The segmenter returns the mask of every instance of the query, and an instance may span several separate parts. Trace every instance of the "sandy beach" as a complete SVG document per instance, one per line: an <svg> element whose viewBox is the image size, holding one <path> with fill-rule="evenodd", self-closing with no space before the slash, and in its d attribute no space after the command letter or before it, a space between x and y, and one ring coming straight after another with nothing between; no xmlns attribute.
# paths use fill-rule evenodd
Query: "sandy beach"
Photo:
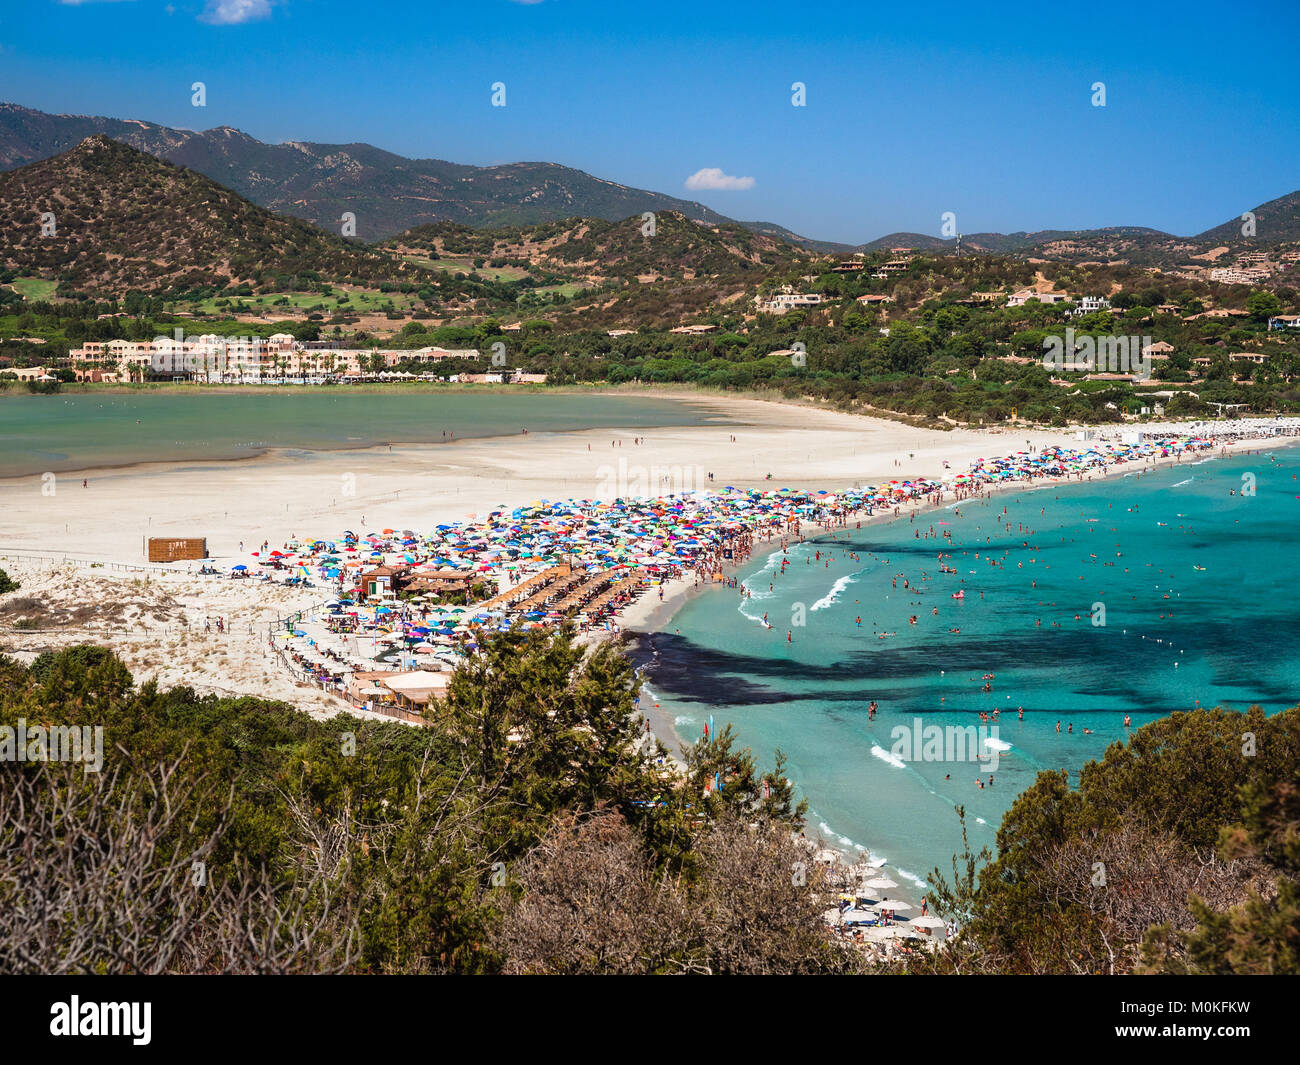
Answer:
<svg viewBox="0 0 1300 1065"><path fill-rule="evenodd" d="M281 543L296 535L336 535L346 528L420 528L542 498L610 499L622 495L657 495L708 488L840 487L906 478L942 476L945 460L959 470L976 457L1073 441L1067 432L933 431L861 416L756 400L708 397L682 401L704 405L729 424L645 430L598 430L520 435L429 445L410 445L343 451L270 453L244 461L144 465L110 470L88 469L50 479L37 475L0 481L0 548L136 563L143 560L143 541L150 536L204 536L214 559L236 555L241 541Z"/></svg>
<svg viewBox="0 0 1300 1065"><path fill-rule="evenodd" d="M746 488L813 485L830 488L943 473L945 460L959 470L975 457L1023 447L1026 438L1041 446L1070 440L1066 433L1006 434L917 430L895 422L756 400L709 397L684 400L705 406L726 424L646 430L598 430L474 439L447 445L411 445L345 451L270 453L250 460L147 465L0 481L0 565L23 584L0 623L7 648L30 653L80 642L111 643L138 677L223 694L250 694L285 699L313 713L337 713L349 704L289 676L266 647L266 623L320 601L323 592L176 574L145 566L144 541L149 536L203 536L216 563L264 541L278 546L295 536L338 536L344 529L425 528L544 498L610 498L732 486ZM694 586L690 578L667 587L663 603L650 593L625 611L622 629L653 629L665 623ZM14 632L13 621L33 608L13 605L15 599L38 600L42 629L57 625L60 632ZM216 633L216 617L224 618L226 633Z"/></svg>
<svg viewBox="0 0 1300 1065"><path fill-rule="evenodd" d="M33 476L0 482L0 565L24 585L18 595L6 598L0 625L7 647L29 653L78 642L111 642L138 677L223 694L252 694L288 700L315 714L347 709L345 702L289 676L266 646L266 624L320 601L327 591L209 578L144 566L144 540L150 536L205 536L216 566L265 541L276 547L296 536L336 537L346 529L420 529L546 498L602 499L725 487L835 489L960 472L975 458L1078 442L1074 432L916 429L894 422L756 399L693 398L726 424L646 430L598 430L476 439L448 445L409 445L351 451L271 453L245 461L148 465L49 477ZM662 602L653 590L623 612L621 630L656 631L697 588L689 576L666 585ZM45 632L12 631L34 609ZM756 557L780 545L756 545Z"/></svg>

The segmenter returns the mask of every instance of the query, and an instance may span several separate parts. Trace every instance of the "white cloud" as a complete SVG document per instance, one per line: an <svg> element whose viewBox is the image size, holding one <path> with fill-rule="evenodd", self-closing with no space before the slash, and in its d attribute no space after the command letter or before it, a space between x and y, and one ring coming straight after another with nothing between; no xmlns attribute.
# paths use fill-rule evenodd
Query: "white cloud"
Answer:
<svg viewBox="0 0 1300 1065"><path fill-rule="evenodd" d="M736 177L725 174L720 168L712 167L701 169L686 179L685 188L692 190L746 190L752 188L755 184L755 179L751 177Z"/></svg>
<svg viewBox="0 0 1300 1065"><path fill-rule="evenodd" d="M208 0L207 7L199 17L201 21L215 25L235 25L266 18L271 15L271 0Z"/></svg>

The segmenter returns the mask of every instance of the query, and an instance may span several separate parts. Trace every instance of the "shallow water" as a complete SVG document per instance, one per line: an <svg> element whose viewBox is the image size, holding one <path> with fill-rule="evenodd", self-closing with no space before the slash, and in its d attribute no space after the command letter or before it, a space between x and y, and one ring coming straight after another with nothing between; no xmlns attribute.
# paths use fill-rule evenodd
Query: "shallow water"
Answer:
<svg viewBox="0 0 1300 1065"><path fill-rule="evenodd" d="M253 392L189 392L0 396L0 477L149 462L246 458L271 448L324 450L403 442L441 442L444 430L458 439L518 434L525 426L530 432L569 431L599 427L640 428L705 424L714 420L702 406L653 397L572 394L433 392L360 392L324 387L313 390L272 390Z"/></svg>
<svg viewBox="0 0 1300 1065"><path fill-rule="evenodd" d="M1243 709L1256 702L1271 713L1300 702L1300 668L1290 646L1300 632L1300 599L1293 590L1296 521L1300 520L1300 455L1292 448L1271 454L1184 463L1160 471L969 501L921 516L839 533L839 539L791 547L783 575L777 553L740 571L753 598L716 588L691 601L645 647L650 689L685 741L694 741L712 713L718 728L729 721L765 765L778 745L789 755L790 776L811 802L808 830L843 848L866 847L912 881L914 895L936 864L947 874L962 841L955 806L965 805L972 848L991 847L1003 813L1040 770L1067 768L1074 783L1079 769L1125 735L1124 713L1135 726L1198 703ZM923 730L909 751L917 726L985 726L987 746L937 748ZM1255 476L1256 495L1240 494L1246 473ZM956 575L939 572L939 551L946 553ZM874 722L867 715L872 699L880 705ZM998 708L998 721L978 718Z"/></svg>

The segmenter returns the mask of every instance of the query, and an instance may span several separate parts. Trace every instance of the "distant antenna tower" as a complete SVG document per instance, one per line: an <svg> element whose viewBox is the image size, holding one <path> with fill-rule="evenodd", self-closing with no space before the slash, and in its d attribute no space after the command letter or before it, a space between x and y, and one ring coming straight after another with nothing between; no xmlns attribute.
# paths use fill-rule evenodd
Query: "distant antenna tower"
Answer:
<svg viewBox="0 0 1300 1065"><path fill-rule="evenodd" d="M956 237L955 253L957 257L961 257L962 247L962 234L959 232Z"/></svg>

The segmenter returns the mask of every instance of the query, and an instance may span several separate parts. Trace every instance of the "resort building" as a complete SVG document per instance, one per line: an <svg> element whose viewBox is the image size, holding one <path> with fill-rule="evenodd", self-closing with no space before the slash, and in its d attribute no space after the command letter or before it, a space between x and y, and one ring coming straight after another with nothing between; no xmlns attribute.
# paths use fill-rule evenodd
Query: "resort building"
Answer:
<svg viewBox="0 0 1300 1065"><path fill-rule="evenodd" d="M438 362L450 359L478 360L480 356L478 349L447 349L436 347L427 347L413 350L395 350L383 352L384 364L391 367L403 361L426 362Z"/></svg>
<svg viewBox="0 0 1300 1065"><path fill-rule="evenodd" d="M1269 331L1289 329L1300 329L1300 315L1278 315L1269 318L1268 323Z"/></svg>
<svg viewBox="0 0 1300 1065"><path fill-rule="evenodd" d="M1109 298L1084 295L1077 298L1076 314L1086 314L1112 308Z"/></svg>
<svg viewBox="0 0 1300 1065"><path fill-rule="evenodd" d="M1022 289L1013 294L1007 299L1006 307L1024 306L1029 300L1036 300L1043 304L1053 305L1071 301L1072 297L1066 294L1050 292L1042 292L1032 289Z"/></svg>
<svg viewBox="0 0 1300 1065"><path fill-rule="evenodd" d="M1236 266L1211 269L1208 274L1209 280L1221 283L1236 284L1252 284L1267 280L1271 275L1268 269L1260 267L1246 267Z"/></svg>
<svg viewBox="0 0 1300 1065"><path fill-rule="evenodd" d="M1 371L6 375L11 375L20 382L48 382L58 380L48 372L48 368L43 366L23 368L12 368Z"/></svg>
<svg viewBox="0 0 1300 1065"><path fill-rule="evenodd" d="M376 371L409 362L435 364L451 359L480 360L478 349L448 349L437 347L414 349L344 349L323 342L303 343L282 332L268 337L224 337L213 334L184 337L158 337L151 341L88 341L69 352L71 364L81 380L142 381L150 377L213 384L232 384L277 381L320 384L331 381L356 380L373 374L375 379L392 379L395 375L380 375ZM544 375L531 378L544 381Z"/></svg>
<svg viewBox="0 0 1300 1065"><path fill-rule="evenodd" d="M793 309L799 309L819 306L823 301L822 295L817 293L780 292L765 300L759 297L755 300L759 309L777 314L784 314Z"/></svg>

